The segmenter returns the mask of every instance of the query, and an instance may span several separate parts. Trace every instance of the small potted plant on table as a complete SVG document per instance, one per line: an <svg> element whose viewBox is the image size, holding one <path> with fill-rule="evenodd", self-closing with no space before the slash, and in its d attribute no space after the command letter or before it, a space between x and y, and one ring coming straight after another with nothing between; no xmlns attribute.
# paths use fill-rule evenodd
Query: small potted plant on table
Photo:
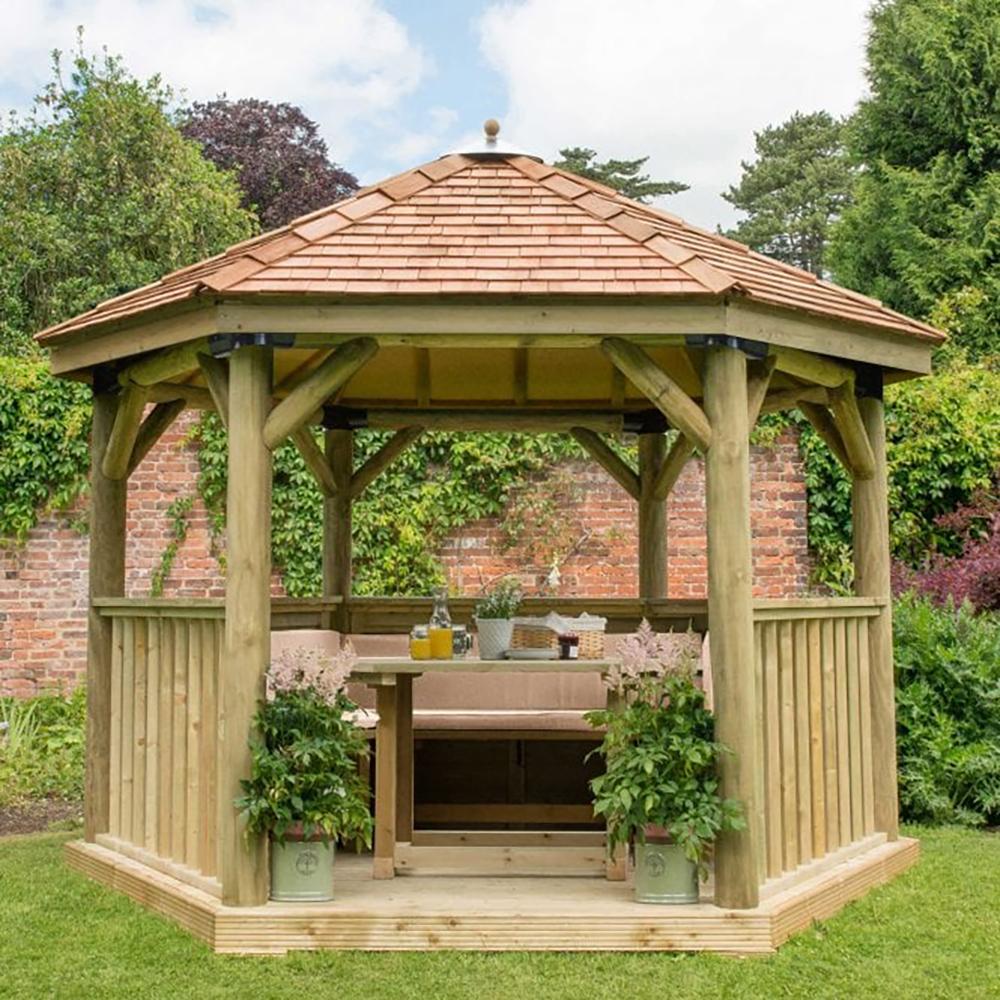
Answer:
<svg viewBox="0 0 1000 1000"><path fill-rule="evenodd" d="M479 657L484 660L501 659L511 645L513 634L513 619L522 598L521 583L515 577L506 577L498 582L476 605L475 618L479 641Z"/></svg>
<svg viewBox="0 0 1000 1000"><path fill-rule="evenodd" d="M608 677L608 683L618 695L618 705L586 715L592 726L605 728L603 742L594 752L604 758L606 771L591 781L595 814L606 818L609 850L633 842L635 850L635 898L642 903L695 903L699 899L698 878L708 876L707 858L718 833L745 828L741 803L719 795L717 760L727 749L715 740L712 714L705 708L704 693L695 682L696 653L692 642L673 649L643 621L637 634L624 640L619 649L620 663Z"/></svg>
<svg viewBox="0 0 1000 1000"><path fill-rule="evenodd" d="M245 816L247 836L269 834L271 841L271 899L287 901L319 901L333 899L334 846L336 839L370 847L372 831L368 786L359 769L359 761L369 753L365 737L352 718L358 707L346 696L345 685L356 658L350 645L332 657L320 650L299 647L282 653L268 668L266 697L253 720L258 736L253 740L251 778L242 782L244 793L235 803Z"/></svg>

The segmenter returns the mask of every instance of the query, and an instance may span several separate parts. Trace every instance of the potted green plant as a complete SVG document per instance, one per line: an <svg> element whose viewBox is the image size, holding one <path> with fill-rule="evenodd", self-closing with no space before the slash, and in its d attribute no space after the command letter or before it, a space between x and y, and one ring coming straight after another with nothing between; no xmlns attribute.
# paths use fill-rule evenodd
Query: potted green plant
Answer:
<svg viewBox="0 0 1000 1000"><path fill-rule="evenodd" d="M520 582L514 577L505 577L496 583L476 605L475 616L479 645L479 655L481 659L501 659L511 645L513 634L513 619L522 598L522 590Z"/></svg>
<svg viewBox="0 0 1000 1000"><path fill-rule="evenodd" d="M609 850L632 842L635 850L635 897L639 902L697 903L699 874L707 878L709 853L719 832L745 829L741 803L721 797L717 773L718 759L728 750L715 740L712 714L705 707L704 692L695 684L696 646L694 641L672 646L643 620L638 633L621 642L618 661L607 681L618 694L618 706L586 714L588 722L605 730L601 745L594 751L604 759L606 771L591 781L595 814L606 819Z"/></svg>
<svg viewBox="0 0 1000 1000"><path fill-rule="evenodd" d="M357 657L348 645L334 657L318 649L301 647L288 650L276 658L267 671L266 697L253 718L257 736L251 743L252 753L251 777L242 782L244 794L235 801L245 818L247 835L269 835L271 843L271 899L287 901L316 901L332 899L335 841L353 842L357 849L371 844L372 829L368 785L360 773L359 761L368 754L367 742L353 718L358 707L346 696L345 684Z"/></svg>

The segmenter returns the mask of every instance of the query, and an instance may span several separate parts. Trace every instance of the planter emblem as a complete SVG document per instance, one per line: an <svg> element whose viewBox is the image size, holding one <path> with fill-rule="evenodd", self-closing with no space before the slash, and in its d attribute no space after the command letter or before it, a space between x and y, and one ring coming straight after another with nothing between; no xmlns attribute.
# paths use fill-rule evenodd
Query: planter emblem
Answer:
<svg viewBox="0 0 1000 1000"><path fill-rule="evenodd" d="M312 850L305 849L299 852L297 856L295 864L296 870L299 874L306 877L310 875L318 868L319 862L317 854Z"/></svg>
<svg viewBox="0 0 1000 1000"><path fill-rule="evenodd" d="M644 865L646 870L649 875L655 878L661 877L666 870L665 860L661 852L651 850L647 847L644 858Z"/></svg>

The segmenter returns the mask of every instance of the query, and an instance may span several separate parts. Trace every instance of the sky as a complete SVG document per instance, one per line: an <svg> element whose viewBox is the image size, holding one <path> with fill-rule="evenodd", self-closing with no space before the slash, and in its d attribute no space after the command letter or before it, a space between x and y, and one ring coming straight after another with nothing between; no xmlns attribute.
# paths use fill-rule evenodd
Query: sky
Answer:
<svg viewBox="0 0 1000 1000"><path fill-rule="evenodd" d="M741 160L753 158L753 132L795 113L824 109L838 115L849 113L862 94L867 0L474 0L331 0L282 4L269 0L3 0L0 24L0 109L24 110L50 77L50 52L74 50L77 26L83 26L85 49L120 54L133 74L145 77L157 72L188 100L251 97L295 103L317 122L333 157L368 184L476 141L488 116L501 121L501 139L551 162L563 146L590 146L604 159L647 156L653 178L684 181L691 189L657 203L701 227L730 226L738 217L720 193L739 178Z"/></svg>

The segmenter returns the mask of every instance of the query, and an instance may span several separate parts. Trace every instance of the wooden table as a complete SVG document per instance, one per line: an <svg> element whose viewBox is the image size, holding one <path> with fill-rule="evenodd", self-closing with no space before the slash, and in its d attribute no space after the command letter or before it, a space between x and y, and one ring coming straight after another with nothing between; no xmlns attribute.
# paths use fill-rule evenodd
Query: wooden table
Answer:
<svg viewBox="0 0 1000 1000"><path fill-rule="evenodd" d="M373 877L380 880L394 877L398 870L418 870L413 858L420 857L420 850L441 852L441 848L416 848L413 844L413 678L426 673L591 673L606 674L615 662L610 660L418 660L390 657L360 657L350 677L375 689L377 714L376 751L375 826ZM582 866L594 867L598 849L608 879L624 879L624 866L620 858L604 859L603 834L542 832L530 837L513 832L508 845L493 837L493 868L497 858L512 873L517 870L516 861L528 859L529 868L544 859L546 868L555 863L564 870ZM471 846L454 848L463 853L466 862L486 859L482 848L476 857ZM556 857L550 844L576 850L576 856L565 852ZM472 863L468 873L476 873ZM539 858L538 851L549 852Z"/></svg>

